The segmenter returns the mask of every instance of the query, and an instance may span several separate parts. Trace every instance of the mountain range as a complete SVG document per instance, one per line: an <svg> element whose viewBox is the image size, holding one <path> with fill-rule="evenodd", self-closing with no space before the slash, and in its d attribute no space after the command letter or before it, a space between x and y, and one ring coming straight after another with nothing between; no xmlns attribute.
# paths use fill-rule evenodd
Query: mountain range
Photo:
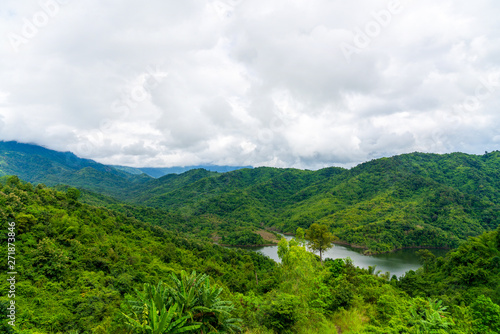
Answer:
<svg viewBox="0 0 500 334"><path fill-rule="evenodd" d="M51 185L66 185L82 189L82 200L92 204L110 207L149 222L195 235L245 242L249 231L264 229L293 233L298 227L307 228L314 222L323 223L343 242L365 248L368 253L381 252L410 247L431 247L454 248L468 238L494 229L499 225L500 191L500 152L496 151L481 155L473 155L462 153L440 154L413 153L373 160L349 169L330 167L315 171L264 167L239 169L222 173L200 168L154 178L133 169L103 165L91 160L78 158L74 154L57 152L37 146L10 142L0 142L0 175L16 175L26 181ZM247 242L259 243L260 239Z"/></svg>
<svg viewBox="0 0 500 334"><path fill-rule="evenodd" d="M164 176L168 174L180 174L188 171L194 169L204 169L210 171L219 173L223 173L246 168L254 168L251 166L230 166L208 165L181 166L173 167L142 167L138 168L123 166L115 165L111 165L116 169L121 170L131 174L139 175L143 173L148 175L154 178L158 178Z"/></svg>

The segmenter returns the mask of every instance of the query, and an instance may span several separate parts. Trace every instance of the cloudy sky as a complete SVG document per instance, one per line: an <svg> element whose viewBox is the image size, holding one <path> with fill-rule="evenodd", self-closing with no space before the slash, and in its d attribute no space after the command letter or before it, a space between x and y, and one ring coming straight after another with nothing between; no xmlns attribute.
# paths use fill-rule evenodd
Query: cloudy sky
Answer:
<svg viewBox="0 0 500 334"><path fill-rule="evenodd" d="M291 167L315 169L327 166L351 166L371 159L416 151L442 153L458 151L480 154L500 147L500 5L498 1L372 0L151 0L143 2L124 0L97 1L55 0L3 0L0 9L0 139L34 143L110 164L137 166L171 166L205 164Z"/></svg>

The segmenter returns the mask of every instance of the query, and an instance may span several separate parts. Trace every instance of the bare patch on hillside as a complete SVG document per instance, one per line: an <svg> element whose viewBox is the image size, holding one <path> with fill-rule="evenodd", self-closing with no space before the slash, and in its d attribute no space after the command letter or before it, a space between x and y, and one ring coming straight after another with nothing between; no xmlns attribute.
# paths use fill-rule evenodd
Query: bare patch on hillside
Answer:
<svg viewBox="0 0 500 334"><path fill-rule="evenodd" d="M273 243L278 243L279 241L279 239L274 234L264 230L259 230L255 232L255 233L259 234L264 240Z"/></svg>

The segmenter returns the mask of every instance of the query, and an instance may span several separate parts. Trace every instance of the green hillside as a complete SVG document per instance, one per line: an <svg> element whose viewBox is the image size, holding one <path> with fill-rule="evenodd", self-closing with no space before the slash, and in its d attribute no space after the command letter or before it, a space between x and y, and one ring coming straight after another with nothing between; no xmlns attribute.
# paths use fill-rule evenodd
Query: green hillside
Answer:
<svg viewBox="0 0 500 334"><path fill-rule="evenodd" d="M144 283L156 283L171 274L194 270L210 275L215 282L234 292L265 292L273 287L277 268L273 261L256 253L219 247L202 238L190 239L181 234L150 225L116 212L83 204L78 201L78 191L72 187L66 192L60 192L41 185L34 186L20 182L17 177L9 177L0 181L0 222L3 230L7 231L9 222L15 222L16 271L21 273L16 288L17 317L18 329L43 329L42 333L77 331L81 333L124 333L120 310L127 294L132 293ZM0 277L6 283L7 261L2 261ZM2 296L7 296L8 285L2 284L0 289ZM7 238L1 238L0 243L3 249L7 249ZM259 278L258 287L254 276ZM0 302L1 310L6 306Z"/></svg>
<svg viewBox="0 0 500 334"><path fill-rule="evenodd" d="M127 201L134 203L183 213L187 217L214 215L223 220L233 221L237 224L252 224L256 227L272 228L285 232L293 232L297 227L308 228L314 221L326 224L342 241L364 246L371 252L380 252L407 247L435 247L454 248L469 237L494 229L499 225L500 152L493 152L482 156L477 156L457 153L444 155L415 153L371 161L350 169L330 168L317 171L307 171L291 169L261 168L218 174L197 170L178 175L172 175L141 185L136 192L130 192Z"/></svg>
<svg viewBox="0 0 500 334"><path fill-rule="evenodd" d="M17 175L22 179L36 184L41 183L51 186L61 184L88 189L98 192L120 197L124 191L132 186L149 181L151 178L144 174L138 175L133 175L88 159L82 159L69 152L58 152L34 145L0 141L0 175Z"/></svg>
<svg viewBox="0 0 500 334"><path fill-rule="evenodd" d="M204 169L193 169L181 174L171 174L155 179L142 174L134 175L88 160L78 158L71 154L52 151L32 145L1 142L0 147L0 169L2 175L13 174L32 182L53 185L63 184L88 190L83 198L88 203L105 206L151 223L193 235L199 235L229 244L257 244L266 242L251 233L259 229L268 229L291 233L298 227L307 228L314 222L325 224L342 242L363 246L368 253L384 252L407 247L430 247L455 248L470 236L476 236L496 228L500 223L500 152L496 151L482 155L457 153L441 155L435 154L413 153L370 161L349 169L331 167L315 171L263 167L251 169L241 169L225 173L210 172Z"/></svg>
<svg viewBox="0 0 500 334"><path fill-rule="evenodd" d="M0 320L0 333L47 334L63 333L100 334L150 333L159 326L158 318L171 327L185 327L185 333L325 333L497 333L500 329L500 230L490 232L469 240L443 258L436 258L428 251L421 251L424 267L399 279L379 274L372 268L367 270L354 267L349 259L328 260L323 264L299 243L282 240L279 253L282 260L280 265L257 253L216 246L206 240L196 239L128 217L122 213L81 203L78 189L70 188L63 192L40 185L34 186L15 177L2 177L0 181L0 223L6 237L0 239L2 249L15 248L15 297L8 297L13 290L9 284L0 285L0 313L7 314L15 298L15 328L8 324L9 318ZM5 260L0 266L0 278L4 283L10 277ZM154 309L152 304L165 306Z"/></svg>

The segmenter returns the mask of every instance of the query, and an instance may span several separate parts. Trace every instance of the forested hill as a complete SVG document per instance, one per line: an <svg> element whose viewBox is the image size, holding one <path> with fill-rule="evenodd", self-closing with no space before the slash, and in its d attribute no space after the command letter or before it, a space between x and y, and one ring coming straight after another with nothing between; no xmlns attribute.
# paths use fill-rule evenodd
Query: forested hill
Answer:
<svg viewBox="0 0 500 334"><path fill-rule="evenodd" d="M140 175L133 175L96 162L92 160L80 158L70 152L59 152L51 150L35 145L25 144L14 142L6 142L0 141L0 176L7 175L15 175L26 181L36 184L41 183L51 186L62 184L83 188L102 193L115 196L119 196L124 190L136 184L145 182L152 178L144 174Z"/></svg>
<svg viewBox="0 0 500 334"><path fill-rule="evenodd" d="M373 268L357 269L349 259L327 260L323 263L298 242L282 240L279 247L281 265L255 252L217 246L205 240L189 238L182 234L136 220L118 212L81 203L78 189L72 188L62 191L22 182L16 177L1 177L0 182L0 224L5 237L0 239L0 246L16 259L8 265L4 260L0 266L0 280L7 283L0 285L0 311L4 316L0 323L0 333L52 334L57 333L105 334L152 333L299 333L372 333L499 333L500 324L500 230L490 232L469 240L443 258L436 258L427 250L420 251L424 260L424 267L399 279L387 273L381 275ZM12 265L16 271L14 284L12 280Z"/></svg>
<svg viewBox="0 0 500 334"><path fill-rule="evenodd" d="M176 176L169 176L141 185L128 195L127 201L152 207L173 210L188 216L216 215L221 220L230 220L238 224L248 223L274 228L284 232L293 232L298 227L308 228L313 222L325 223L343 241L368 247L370 251L380 252L405 247L455 247L469 236L474 236L495 228L499 225L500 183L500 151L479 156L458 153L442 155L415 153L374 160L350 169L328 168L316 171L264 167L221 174L195 170Z"/></svg>
<svg viewBox="0 0 500 334"><path fill-rule="evenodd" d="M1 177L0 182L0 225L5 237L0 239L0 246L7 251L7 233L9 238L9 249L15 249L16 277L16 327L18 331L7 325L8 284L0 284L0 312L4 315L0 323L0 333L131 333L125 327L122 315L125 298L146 283L156 284L174 273L193 270L211 275L212 281L225 286L226 291L264 293L276 285L276 262L257 253L220 247L200 238L190 239L181 234L142 222L113 211L80 203L78 189L70 188L63 192L40 185L35 186L21 181L16 177ZM0 276L2 282L7 282L7 261L2 261Z"/></svg>
<svg viewBox="0 0 500 334"><path fill-rule="evenodd" d="M222 238L229 236L233 239L252 230L263 229L274 229L284 232L294 232L297 227L307 228L314 222L326 224L342 241L363 246L370 252L381 252L406 247L455 247L468 238L496 228L500 221L500 152L496 151L482 155L456 153L440 155L436 154L413 153L373 160L349 169L332 167L314 171L263 167L251 169L241 169L225 173L210 172L203 169L194 169L181 174L170 174L157 179L143 175L135 175L87 160L80 159L69 153L59 153L34 146L12 147L19 144L0 143L0 174L14 174L35 183L62 184L87 189L116 199L108 199L96 194L86 196L85 200L97 205L107 205L146 221L191 233Z"/></svg>

